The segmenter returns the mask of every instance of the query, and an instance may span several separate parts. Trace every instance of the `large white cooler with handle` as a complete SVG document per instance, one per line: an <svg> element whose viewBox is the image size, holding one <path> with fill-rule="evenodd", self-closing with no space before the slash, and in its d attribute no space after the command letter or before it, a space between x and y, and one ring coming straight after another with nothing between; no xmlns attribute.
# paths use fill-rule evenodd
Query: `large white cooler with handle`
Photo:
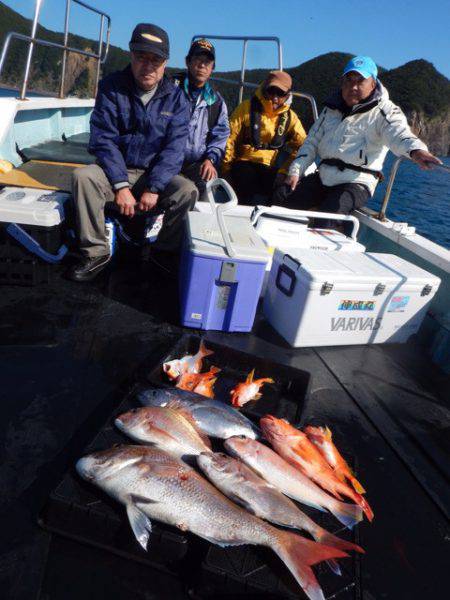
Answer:
<svg viewBox="0 0 450 600"><path fill-rule="evenodd" d="M294 347L308 346L343 345L391 342L404 342L419 329L429 304L440 284L439 278L395 255L374 253L349 253L290 249L286 251L279 249L275 251L264 303L264 314L273 327Z"/></svg>

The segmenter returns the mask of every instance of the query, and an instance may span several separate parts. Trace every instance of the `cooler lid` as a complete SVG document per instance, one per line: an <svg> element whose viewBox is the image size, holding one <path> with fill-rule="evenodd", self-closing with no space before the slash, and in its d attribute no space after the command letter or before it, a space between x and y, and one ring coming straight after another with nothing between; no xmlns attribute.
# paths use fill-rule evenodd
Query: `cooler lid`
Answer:
<svg viewBox="0 0 450 600"><path fill-rule="evenodd" d="M403 282L408 285L422 285L433 280L439 284L439 278L395 255L380 253L354 253L332 252L304 249L290 249L278 250L275 259L279 262L283 260L283 255L287 254L299 262L298 272L302 274L303 278L311 282L348 283L365 283L372 284L382 283L386 285L396 285Z"/></svg>
<svg viewBox="0 0 450 600"><path fill-rule="evenodd" d="M188 243L192 253L199 255L229 259L221 232L215 215L196 212L189 212L187 216L187 227ZM248 218L225 214L224 219L237 260L249 260L266 263L270 257L265 244L255 231Z"/></svg>
<svg viewBox="0 0 450 600"><path fill-rule="evenodd" d="M49 227L55 225L59 225L64 218L64 203L69 199L69 194L55 191L29 188L11 187L5 187L0 192L0 222Z"/></svg>

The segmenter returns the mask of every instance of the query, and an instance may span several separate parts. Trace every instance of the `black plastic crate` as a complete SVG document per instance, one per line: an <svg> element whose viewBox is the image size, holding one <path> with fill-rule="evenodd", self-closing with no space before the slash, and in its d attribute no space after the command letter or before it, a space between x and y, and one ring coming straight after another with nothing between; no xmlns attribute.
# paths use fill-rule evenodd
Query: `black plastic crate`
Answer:
<svg viewBox="0 0 450 600"><path fill-rule="evenodd" d="M297 599L306 597L301 591L299 586L282 562L271 550L262 547L246 546L222 548L218 546L211 546L202 564L201 581L199 588L199 596L206 598L226 598L249 597ZM313 570L327 599L360 600L359 574L360 568L360 555L352 552L349 557L338 561L343 575L338 576L332 572L329 566L324 562L314 566ZM357 527L354 532L344 528L330 515L299 504L299 508L310 516L315 522L341 538L359 544ZM298 530L288 530L298 534Z"/></svg>
<svg viewBox="0 0 450 600"><path fill-rule="evenodd" d="M242 351L204 339L206 347L215 353L206 357L203 362L205 372L213 365L221 369L214 387L215 399L230 403L230 390L239 382L244 381L250 371L255 368L255 378L270 377L274 378L275 384L265 384L261 389L262 397L258 400L248 402L241 410L245 415L256 420L267 414L271 414L281 418L286 418L292 423L299 422L308 393L311 376L309 372L291 367L278 364L273 360L258 357ZM147 375L147 380L156 386L170 388L174 387L162 370L163 363L188 354L195 354L198 350L201 338L197 336L188 334L181 337L159 364L152 369Z"/></svg>
<svg viewBox="0 0 450 600"><path fill-rule="evenodd" d="M10 223L0 222L0 284L30 286L36 285L40 283L47 283L51 281L55 270L55 266L34 255L7 233L6 229ZM63 223L49 227L30 225L20 225L20 227L36 240L44 250L55 255L63 242Z"/></svg>
<svg viewBox="0 0 450 600"><path fill-rule="evenodd" d="M98 488L81 479L73 467L51 494L39 520L41 526L45 529L83 543L104 549L129 559L167 570L171 568L171 564L184 558L188 547L187 536L172 527L153 521L147 553L143 550L136 540L129 524L124 506L112 499ZM134 443L115 428L114 421L116 416L137 406L127 397L113 413L106 424L88 447L81 453L80 457L96 451L107 449L117 444Z"/></svg>

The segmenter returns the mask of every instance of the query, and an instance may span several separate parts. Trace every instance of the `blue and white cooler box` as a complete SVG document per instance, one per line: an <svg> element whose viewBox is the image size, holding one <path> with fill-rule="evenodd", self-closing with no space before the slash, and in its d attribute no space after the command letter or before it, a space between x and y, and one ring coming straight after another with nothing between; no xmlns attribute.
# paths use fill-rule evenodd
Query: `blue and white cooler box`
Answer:
<svg viewBox="0 0 450 600"><path fill-rule="evenodd" d="M235 216L224 214L238 204L235 193L226 181L219 179L207 183L207 192L212 211L208 213L190 212L187 216L187 231L180 272L181 320L184 326L210 330L249 332L252 328L269 255L265 244L255 231L248 217ZM230 202L215 205L213 191L220 186L223 188L230 198Z"/></svg>
<svg viewBox="0 0 450 600"><path fill-rule="evenodd" d="M49 274L48 266L60 262L67 252L67 248L63 243L63 227L65 219L64 205L69 199L69 194L55 191L38 189L13 187L5 187L0 192L0 259L0 281L28 285L48 280Z"/></svg>
<svg viewBox="0 0 450 600"><path fill-rule="evenodd" d="M389 342L406 342L410 336L418 331L428 307L440 284L439 278L395 255L374 253L350 253L307 250L284 250L276 249L274 256L264 303L264 314L273 327L294 347L363 344Z"/></svg>

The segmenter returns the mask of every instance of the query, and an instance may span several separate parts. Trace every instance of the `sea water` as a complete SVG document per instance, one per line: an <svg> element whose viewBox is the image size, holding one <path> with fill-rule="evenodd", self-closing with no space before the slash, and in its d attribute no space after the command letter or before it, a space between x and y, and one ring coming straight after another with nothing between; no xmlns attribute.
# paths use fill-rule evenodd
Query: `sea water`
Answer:
<svg viewBox="0 0 450 600"><path fill-rule="evenodd" d="M394 184L386 213L387 218L396 221L406 222L416 228L417 233L445 247L450 249L450 173L439 169L431 171L423 171L415 164L405 159L400 165ZM374 196L367 205L374 210L379 210L383 200L390 171L395 158L390 152L383 168L385 180L378 185ZM440 157L444 164L450 167L450 157Z"/></svg>

